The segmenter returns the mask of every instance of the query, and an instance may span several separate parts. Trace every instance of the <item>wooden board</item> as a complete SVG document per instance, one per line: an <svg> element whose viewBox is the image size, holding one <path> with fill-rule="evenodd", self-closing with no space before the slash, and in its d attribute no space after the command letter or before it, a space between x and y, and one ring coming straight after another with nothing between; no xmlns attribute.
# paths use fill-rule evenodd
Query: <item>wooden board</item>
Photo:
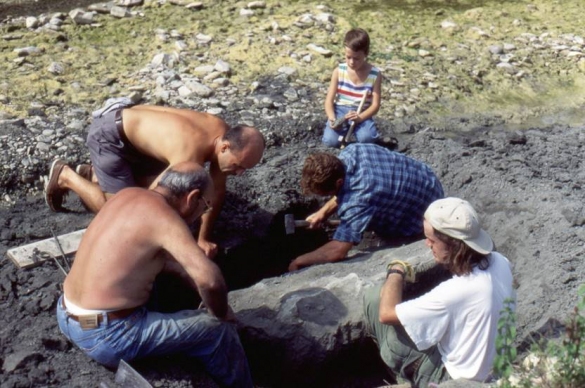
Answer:
<svg viewBox="0 0 585 388"><path fill-rule="evenodd" d="M35 266L47 260L52 260L53 257L60 259L62 255L55 239L53 237L39 241L7 250L7 256L20 268L27 268ZM66 256L70 257L76 253L82 237L86 229L83 229L63 235L57 237L62 248Z"/></svg>

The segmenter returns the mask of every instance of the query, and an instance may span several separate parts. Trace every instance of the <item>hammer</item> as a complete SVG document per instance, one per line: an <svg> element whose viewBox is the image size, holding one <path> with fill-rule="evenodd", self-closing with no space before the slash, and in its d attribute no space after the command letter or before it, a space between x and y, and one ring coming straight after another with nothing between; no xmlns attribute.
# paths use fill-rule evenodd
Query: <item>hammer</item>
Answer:
<svg viewBox="0 0 585 388"><path fill-rule="evenodd" d="M354 121L353 120L348 131L345 136L341 135L339 136L338 140L341 144L339 149L344 149L345 147L349 142L353 133L356 122ZM369 94L369 90L365 90L363 94L359 105L356 111L358 115L361 113L363 106Z"/></svg>
<svg viewBox="0 0 585 388"><path fill-rule="evenodd" d="M297 227L306 227L310 225L309 221L303 220L295 220L293 214L286 214L284 218L285 222L285 230L287 235L294 234ZM324 223L331 226L336 226L340 224L340 220L328 220Z"/></svg>

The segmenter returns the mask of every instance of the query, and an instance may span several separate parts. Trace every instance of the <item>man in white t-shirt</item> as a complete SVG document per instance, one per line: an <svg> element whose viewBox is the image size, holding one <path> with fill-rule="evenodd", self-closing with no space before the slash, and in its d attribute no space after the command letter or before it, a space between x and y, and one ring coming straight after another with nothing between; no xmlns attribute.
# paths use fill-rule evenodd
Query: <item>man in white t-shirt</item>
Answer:
<svg viewBox="0 0 585 388"><path fill-rule="evenodd" d="M363 300L369 331L377 342L383 360L397 377L408 380L416 387L427 387L430 382L438 383L450 379L464 379L483 381L488 378L496 352L497 323L507 298L514 298L512 270L508 259L493 250L494 246L492 239L480 226L477 214L468 202L457 198L445 198L434 201L424 213L424 231L427 244L432 251L435 261L450 271L454 277L441 283L429 292L413 300L403 301L402 296L406 269L401 263L389 266L385 283L381 286L367 290Z"/></svg>

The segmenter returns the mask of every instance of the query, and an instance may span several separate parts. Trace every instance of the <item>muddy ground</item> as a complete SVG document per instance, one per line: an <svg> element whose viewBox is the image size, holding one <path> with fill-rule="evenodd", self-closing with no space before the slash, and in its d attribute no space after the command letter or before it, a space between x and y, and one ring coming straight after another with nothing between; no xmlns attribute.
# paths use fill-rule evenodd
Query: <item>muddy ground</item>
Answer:
<svg viewBox="0 0 585 388"><path fill-rule="evenodd" d="M585 168L583 164L585 126L568 126L566 117L575 118L575 105L548 110L537 106L541 116L532 116L534 106L520 102L512 116L495 109L481 114L452 112L436 120L422 112L401 117L382 111L377 122L383 134L399 138L399 151L428 163L438 173L447 194L468 199L477 209L500 251L514 263L518 295L518 344L524 350L530 335L564 321L576 304L578 287L585 280ZM54 311L63 277L55 264L48 262L29 270L18 270L5 255L7 249L86 227L91 219L73 194L68 200L68 213L51 213L39 193L41 175L45 174L53 156L52 152L34 152L35 164L25 170L21 165L29 148L27 139L41 135L44 130L57 131L64 129L71 137L84 136L85 131L67 127L75 119L85 120L96 104L79 109L66 104L53 107L49 115L37 114L30 108L25 120L12 116L12 109L0 127L2 202L0 216L0 387L58 386L76 387L113 386L114 373L89 360L66 341L57 328ZM326 232L284 235L282 216L288 211L302 217L318 207L319 200L301 195L299 186L300 168L305 155L320 148L320 138L325 118L321 109L324 85L300 87L298 83L294 87L302 90L306 113L254 118L255 125L265 130L268 146L262 162L254 169L230 181L228 199L215 229L215 236L221 247L218 260L232 289L247 287L262 278L282 274L290 260L327 239ZM197 367L176 358L163 358L134 365L157 387L212 386ZM351 362L334 378L327 376L317 386L373 387L382 385L380 368L365 368L357 362ZM267 76L250 95L282 97L289 86ZM222 114L229 123L236 123L249 114L248 107L234 104ZM287 386L295 382L267 382L262 365L252 365L255 378L262 386ZM81 144L73 162L77 163L87 159L85 148ZM583 102L574 99L581 112Z"/></svg>
<svg viewBox="0 0 585 388"><path fill-rule="evenodd" d="M585 138L583 128L558 127L536 128L520 133L512 133L504 129L478 130L460 137L433 127L413 128L414 133L398 133L402 151L431 164L440 177L447 193L469 199L477 208L499 248L514 264L518 289L519 345L530 334L555 321L563 321L576 303L576 291L584 278L585 230L583 212L585 176L582 145ZM216 238L223 248L220 259L231 287L236 288L248 285L262 277L276 275L300 251L309 249L325 235L286 238L282 232L281 218L268 209L291 210L300 216L318 206L314 199L301 197L298 186L300 162L307 153L320 147L318 131L306 131L313 123L283 123L274 126L273 139L261 164L244 176L231 180L228 200L216 229ZM0 343L3 367L0 383L3 387L46 386L95 386L101 381L112 383L113 373L86 358L60 335L54 317L54 310L63 276L54 264L48 263L30 270L18 270L7 258L0 263L1 316ZM20 198L13 207L0 210L2 229L0 237L0 253L28 242L51 237L51 231L62 234L85 227L91 218L72 197L70 213L51 213L39 196ZM187 386L194 371L188 365L165 360L138 367L158 386ZM345 378L346 386L377 386L380 381L374 382L352 370L353 375ZM255 376L262 383L262 365L254 365Z"/></svg>

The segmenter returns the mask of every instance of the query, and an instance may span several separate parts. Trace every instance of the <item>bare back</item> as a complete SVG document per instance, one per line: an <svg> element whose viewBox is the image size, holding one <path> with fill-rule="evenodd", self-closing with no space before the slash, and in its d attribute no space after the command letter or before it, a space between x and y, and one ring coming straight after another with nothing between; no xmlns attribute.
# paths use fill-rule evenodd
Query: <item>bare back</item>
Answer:
<svg viewBox="0 0 585 388"><path fill-rule="evenodd" d="M185 161L191 161L202 165L212 159L215 139L222 137L229 127L222 119L210 114L181 109L153 106L138 105L123 111L123 125L126 136L138 151L170 165Z"/></svg>
<svg viewBox="0 0 585 388"><path fill-rule="evenodd" d="M198 247L187 226L172 207L168 205L163 196L155 192L138 188L129 188L123 190L107 202L89 226L83 237L72 268L65 281L64 286L65 295L73 303L85 309L121 309L135 307L143 304L148 300L156 275L161 272L165 264L165 256L158 253L168 252L174 255L177 252L169 252L166 246L177 245L177 251L190 253L179 253L181 261L186 262L184 257L190 256L193 277L198 278L200 272L207 270L209 260Z"/></svg>

